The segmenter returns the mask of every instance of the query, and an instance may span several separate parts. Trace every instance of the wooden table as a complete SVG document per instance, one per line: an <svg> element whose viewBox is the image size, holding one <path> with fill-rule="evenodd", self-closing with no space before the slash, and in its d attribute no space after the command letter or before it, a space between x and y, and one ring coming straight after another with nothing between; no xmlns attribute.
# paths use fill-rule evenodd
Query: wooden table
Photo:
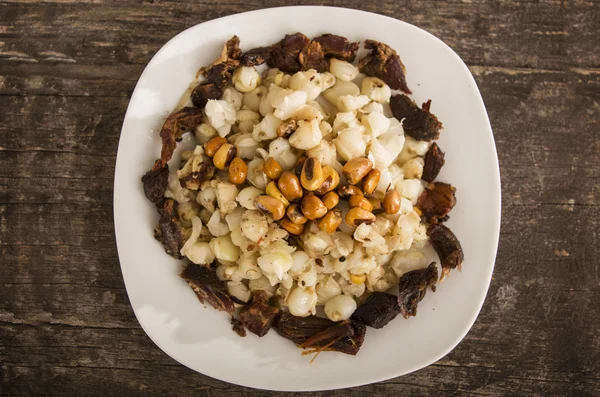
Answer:
<svg viewBox="0 0 600 397"><path fill-rule="evenodd" d="M241 388L200 375L172 360L150 341L135 319L126 294L118 262L113 228L112 199L114 164L122 120L135 83L150 58L171 36L197 23L234 13L285 4L281 1L94 1L60 0L43 2L25 0L0 2L0 395L92 396L277 396L272 393ZM482 92L491 119L500 161L503 189L502 231L494 277L481 315L463 342L441 361L415 373L373 385L343 391L314 393L319 396L466 396L471 395L600 396L600 55L600 4L596 0L556 1L397 1L363 2L349 0L346 5L399 18L432 32L454 48L469 66ZM341 6L344 2L326 1Z"/></svg>

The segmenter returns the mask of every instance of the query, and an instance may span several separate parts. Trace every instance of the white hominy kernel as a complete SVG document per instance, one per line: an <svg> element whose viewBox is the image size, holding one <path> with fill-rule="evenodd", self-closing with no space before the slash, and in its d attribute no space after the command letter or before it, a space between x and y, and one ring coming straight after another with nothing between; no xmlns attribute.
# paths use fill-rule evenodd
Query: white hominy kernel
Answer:
<svg viewBox="0 0 600 397"><path fill-rule="evenodd" d="M325 305L324 309L325 313L330 320L335 321L341 321L349 319L352 314L353 314L357 307L356 301L350 296L346 295L338 295L329 300Z"/></svg>
<svg viewBox="0 0 600 397"><path fill-rule="evenodd" d="M290 313L295 316L302 317L306 317L310 315L314 315L316 313L317 295L313 287L305 288L295 287L290 293L286 302L288 306Z"/></svg>
<svg viewBox="0 0 600 397"><path fill-rule="evenodd" d="M378 78L374 77L367 77L363 79L361 87L361 94L368 96L372 100L381 103L389 103L391 95L391 90L389 86L384 82Z"/></svg>
<svg viewBox="0 0 600 397"><path fill-rule="evenodd" d="M359 72L358 68L352 64L348 62L334 58L330 58L330 64L329 71L338 79L348 82L354 80L358 76Z"/></svg>
<svg viewBox="0 0 600 397"><path fill-rule="evenodd" d="M261 78L260 76L254 67L240 66L242 67L237 68L233 75L232 80L237 90L243 93L249 92L255 89L261 82Z"/></svg>

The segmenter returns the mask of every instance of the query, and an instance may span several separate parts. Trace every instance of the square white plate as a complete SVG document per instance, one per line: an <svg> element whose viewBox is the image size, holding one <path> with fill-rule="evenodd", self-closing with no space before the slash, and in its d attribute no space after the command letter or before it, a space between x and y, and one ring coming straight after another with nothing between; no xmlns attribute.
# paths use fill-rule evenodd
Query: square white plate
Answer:
<svg viewBox="0 0 600 397"><path fill-rule="evenodd" d="M492 132L483 102L472 75L459 57L439 39L412 25L380 15L342 8L320 7L283 7L239 14L199 24L175 36L152 59L141 76L133 93L123 125L117 159L114 195L115 226L120 263L131 304L143 329L162 350L179 362L203 374L236 384L258 388L289 391L334 389L373 383L412 372L439 360L456 346L472 326L484 301L494 266L500 228L500 184L498 163ZM271 332L261 339L250 333L245 339L233 332L227 315L200 304L192 290L178 277L179 263L167 255L151 234L158 218L151 203L145 199L140 179L160 153L159 131L164 119L172 110L200 67L208 64L217 57L224 42L235 34L241 38L242 51L273 43L298 30L311 37L324 33L340 34L353 41L372 39L386 43L396 49L407 69L407 80L417 104L432 98L432 110L444 124L439 144L446 154L446 164L438 179L456 185L458 202L447 224L462 242L465 258L462 273L454 271L439 286L436 293L429 292L419 306L418 315L408 320L399 317L381 330L368 328L364 344L356 357L327 351L312 364L293 343Z"/></svg>

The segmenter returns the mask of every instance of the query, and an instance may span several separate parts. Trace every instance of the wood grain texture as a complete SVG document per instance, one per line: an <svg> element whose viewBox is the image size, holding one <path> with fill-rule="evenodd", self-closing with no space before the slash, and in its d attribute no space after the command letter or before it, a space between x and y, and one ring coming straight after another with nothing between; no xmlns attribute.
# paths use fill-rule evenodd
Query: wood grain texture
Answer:
<svg viewBox="0 0 600 397"><path fill-rule="evenodd" d="M233 386L196 373L176 363L153 344L139 326L129 304L119 268L112 218L112 190L115 159L121 124L131 92L146 63L166 41L181 30L200 22L233 13L286 4L282 1L84 1L38 1L0 1L0 269L0 395L89 396L275 396L280 394ZM434 0L365 2L350 0L318 3L358 8L399 18L432 32L454 48L469 66L481 90L493 125L501 169L503 188L502 231L494 277L481 315L463 342L441 361L413 374L373 385L339 391L312 393L316 396L507 396L600 396L600 166L600 55L600 4L596 1L471 0L439 2Z"/></svg>

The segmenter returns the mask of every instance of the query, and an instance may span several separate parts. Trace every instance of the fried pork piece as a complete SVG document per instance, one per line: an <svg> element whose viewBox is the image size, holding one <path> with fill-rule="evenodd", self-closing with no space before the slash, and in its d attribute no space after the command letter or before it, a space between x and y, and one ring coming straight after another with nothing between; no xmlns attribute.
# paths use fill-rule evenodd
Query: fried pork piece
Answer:
<svg viewBox="0 0 600 397"><path fill-rule="evenodd" d="M161 166L161 160L157 160L152 169L145 174L141 179L143 184L145 196L146 196L148 200L155 204L159 203L165 198L163 197L168 185L169 168L168 165Z"/></svg>
<svg viewBox="0 0 600 397"><path fill-rule="evenodd" d="M212 268L189 263L184 269L180 275L190 286L193 289L201 303L207 302L217 310L226 312L232 314L235 308L234 303L228 293L224 283L217 278L216 271Z"/></svg>
<svg viewBox="0 0 600 397"><path fill-rule="evenodd" d="M440 130L443 126L436 116L430 112L431 99L420 108L410 98L405 95L393 95L390 100L390 106L394 117L398 120L403 120L402 125L406 134L419 141L429 141L439 139Z"/></svg>
<svg viewBox="0 0 600 397"><path fill-rule="evenodd" d="M180 140L184 133L191 131L202 122L202 112L200 109L192 107L184 107L184 108L169 115L161 128L160 135L162 142L162 146L160 162L160 168L165 167L167 163L171 158L176 147L176 143ZM157 167L156 163L153 167Z"/></svg>
<svg viewBox="0 0 600 397"><path fill-rule="evenodd" d="M434 183L430 183L418 198L417 206L422 213L424 218L429 222L434 224L443 222L449 219L448 214L456 204L455 189L452 185L441 182L436 182Z"/></svg>
<svg viewBox="0 0 600 397"><path fill-rule="evenodd" d="M331 34L324 34L313 39L313 41L319 43L325 56L329 58L337 58L349 62L353 62L360 45L358 42L351 42L344 37Z"/></svg>
<svg viewBox="0 0 600 397"><path fill-rule="evenodd" d="M427 268L411 271L402 276L399 283L399 294L397 298L397 302L400 308L400 312L405 319L411 316L416 316L418 303L423 299L429 286L434 293L435 291L435 285L438 280L438 272L435 262L432 262Z"/></svg>
<svg viewBox="0 0 600 397"><path fill-rule="evenodd" d="M360 348L364 340L366 329L365 325L360 321L352 319L336 323L327 319L314 316L304 317L297 317L292 315L288 312L282 311L278 320L275 325L275 329L279 335L292 341L303 348L313 348L317 351L327 350L328 351L337 351L352 355L356 355Z"/></svg>
<svg viewBox="0 0 600 397"><path fill-rule="evenodd" d="M441 169L445 163L445 154L441 150L439 146L434 142L430 147L425 156L423 170L422 179L428 182L433 182L438 175Z"/></svg>
<svg viewBox="0 0 600 397"><path fill-rule="evenodd" d="M226 86L229 82L236 67L239 66L241 53L239 46L240 41L238 37L234 35L231 39L226 42L219 57L210 66L200 69L206 79L195 87L191 95L192 103L199 108L203 108L210 99L220 99Z"/></svg>
<svg viewBox="0 0 600 397"><path fill-rule="evenodd" d="M247 335L246 331L242 322L234 317L232 317L231 320L232 328L240 337L244 337Z"/></svg>
<svg viewBox="0 0 600 397"><path fill-rule="evenodd" d="M314 69L318 72L324 72L329 70L329 62L325 59L325 55L320 44L315 41L311 41L307 46L303 48L299 54L298 59L301 65L301 69L305 71L310 69Z"/></svg>
<svg viewBox="0 0 600 397"><path fill-rule="evenodd" d="M460 242L452 231L444 225L438 224L433 224L427 229L427 234L434 249L439 256L442 268L442 272L441 279L450 272L450 270L457 268L460 272L464 258L464 254Z"/></svg>
<svg viewBox="0 0 600 397"><path fill-rule="evenodd" d="M300 52L309 45L310 39L300 32L291 35L287 35L280 41L272 46L270 56L267 60L268 65L273 68L278 68L287 73L295 73L303 69L299 59Z"/></svg>
<svg viewBox="0 0 600 397"><path fill-rule="evenodd" d="M269 303L268 297L265 291L257 290L253 294L251 303L242 308L239 313L239 321L251 332L260 337L264 336L269 331L279 314L279 309L270 306Z"/></svg>
<svg viewBox="0 0 600 397"><path fill-rule="evenodd" d="M240 58L240 64L243 66L258 66L263 64L268 61L271 51L271 47L258 47L243 53Z"/></svg>
<svg viewBox="0 0 600 397"><path fill-rule="evenodd" d="M154 231L154 236L158 241L162 243L168 255L180 260L182 257L180 251L184 243L184 235L183 228L180 223L177 212L177 202L172 199L166 199L157 209L160 215L159 222Z"/></svg>
<svg viewBox="0 0 600 397"><path fill-rule="evenodd" d="M359 60L358 66L360 71L368 76L380 78L393 89L398 89L408 94L412 93L408 87L406 81L406 69L395 50L383 43L372 40L365 40L365 48L371 52Z"/></svg>
<svg viewBox="0 0 600 397"><path fill-rule="evenodd" d="M382 292L375 292L367 298L365 302L361 304L353 314L352 318L356 319L368 326L379 329L386 325L400 313L400 308L397 297L394 295Z"/></svg>

